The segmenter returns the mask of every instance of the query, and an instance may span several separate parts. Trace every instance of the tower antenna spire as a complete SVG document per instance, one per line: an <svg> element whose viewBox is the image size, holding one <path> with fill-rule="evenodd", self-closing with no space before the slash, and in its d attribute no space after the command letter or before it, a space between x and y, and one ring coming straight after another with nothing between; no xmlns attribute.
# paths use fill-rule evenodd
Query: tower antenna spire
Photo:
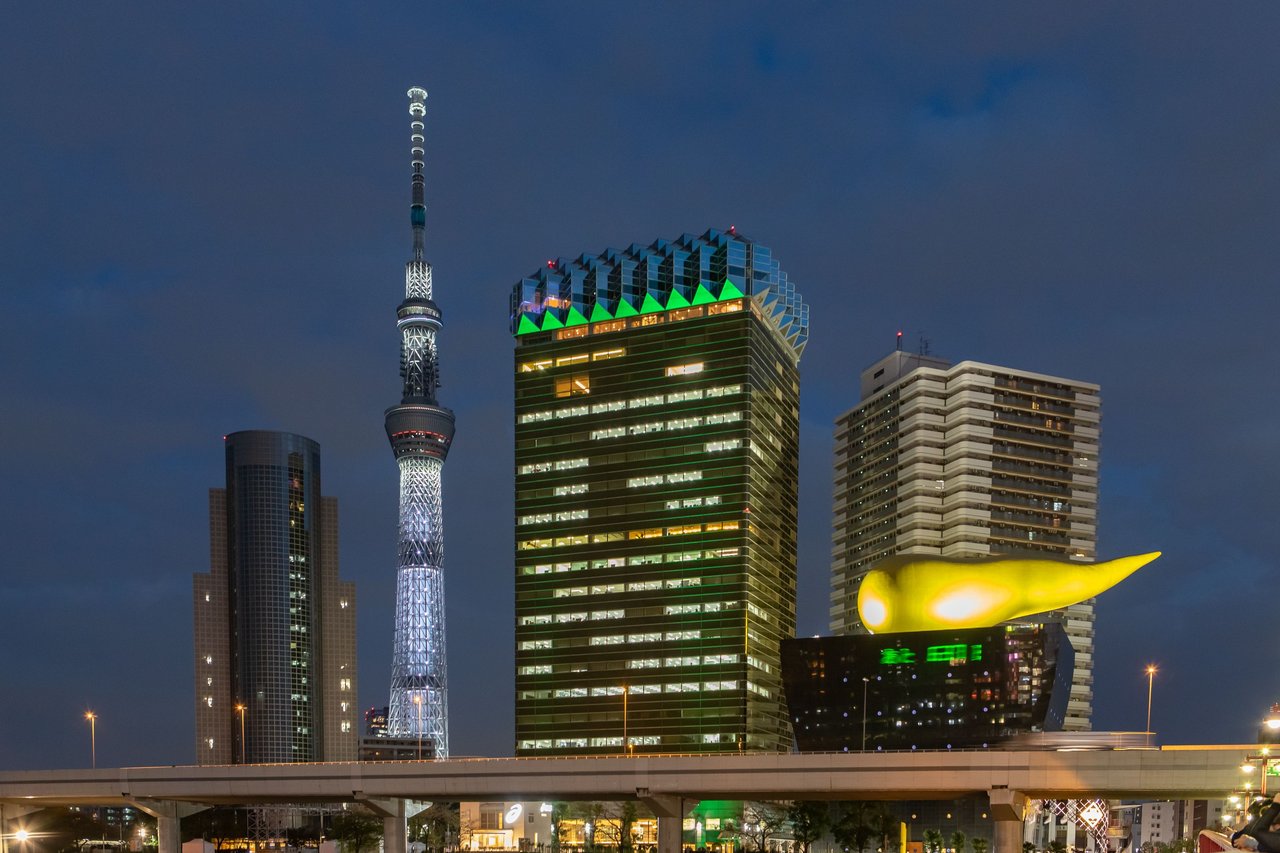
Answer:
<svg viewBox="0 0 1280 853"><path fill-rule="evenodd" d="M410 99L409 111L411 118L411 153L412 175L411 220L413 247L413 261L424 261L425 235L425 185L424 162L424 119L428 94L424 88L414 87L408 90L407 94Z"/></svg>

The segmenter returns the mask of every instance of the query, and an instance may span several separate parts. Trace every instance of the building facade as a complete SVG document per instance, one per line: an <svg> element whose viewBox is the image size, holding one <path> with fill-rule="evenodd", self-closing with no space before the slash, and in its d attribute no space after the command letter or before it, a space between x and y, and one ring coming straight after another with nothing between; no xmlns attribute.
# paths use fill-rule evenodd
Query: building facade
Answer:
<svg viewBox="0 0 1280 853"><path fill-rule="evenodd" d="M196 756L198 764L216 764L355 760L358 733L354 584L338 580L337 501L321 494L319 445L307 438L283 432L245 431L225 436L226 488L210 489L211 571L194 575Z"/></svg>
<svg viewBox="0 0 1280 853"><path fill-rule="evenodd" d="M835 433L835 492L830 628L833 633L861 633L856 602L861 577L879 560L895 554L931 554L957 558L1021 555L1091 561L1095 558L1099 438L1099 387L1094 384L976 362L950 364L942 359L898 351L862 372L860 403L837 419ZM1075 650L1075 674L1067 711L1066 730L1089 730L1092 702L1094 604L1092 599L1043 617L1062 623Z"/></svg>
<svg viewBox="0 0 1280 853"><path fill-rule="evenodd" d="M1073 651L1060 625L1049 624L867 635L848 635L789 639L782 644L783 681L798 748L802 751L831 752L873 750L987 748L1025 733L1062 731L1071 684Z"/></svg>
<svg viewBox="0 0 1280 853"><path fill-rule="evenodd" d="M787 750L792 740L782 697L779 643L794 634L798 439L798 362L807 337L807 308L767 249L730 231L556 261L516 285L511 304L515 349L516 583L516 749L518 755Z"/></svg>

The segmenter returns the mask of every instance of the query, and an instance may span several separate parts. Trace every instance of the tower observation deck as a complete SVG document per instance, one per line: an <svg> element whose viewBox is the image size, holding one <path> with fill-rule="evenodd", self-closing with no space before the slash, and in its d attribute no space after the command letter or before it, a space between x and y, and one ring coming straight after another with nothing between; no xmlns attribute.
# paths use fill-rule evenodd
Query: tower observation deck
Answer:
<svg viewBox="0 0 1280 853"><path fill-rule="evenodd" d="M406 264L405 297L397 308L397 325L401 337L400 372L404 382L401 402L385 411L385 426L400 472L397 590L388 733L393 738L419 738L435 757L448 757L447 689L443 563L442 470L454 433L454 412L437 404L436 394L439 383L436 333L442 328L442 314L433 300L432 267L424 258L425 226L424 127L426 90L410 88L412 188L411 205L412 257Z"/></svg>

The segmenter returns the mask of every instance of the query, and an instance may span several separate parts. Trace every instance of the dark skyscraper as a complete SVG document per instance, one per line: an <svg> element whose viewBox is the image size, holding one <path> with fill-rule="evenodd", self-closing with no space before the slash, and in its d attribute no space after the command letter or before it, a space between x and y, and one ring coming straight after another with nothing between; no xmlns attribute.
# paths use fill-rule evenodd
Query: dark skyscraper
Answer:
<svg viewBox="0 0 1280 853"><path fill-rule="evenodd" d="M789 749L791 736L782 698L778 644L794 634L798 437L798 361L807 338L807 309L769 251L729 231L552 262L516 285L511 306L516 345L516 748L523 755L642 752L695 753Z"/></svg>
<svg viewBox="0 0 1280 853"><path fill-rule="evenodd" d="M206 764L355 760L357 731L354 584L338 581L337 501L321 494L319 445L307 438L282 432L244 431L225 437L226 489L210 489L211 571L194 575L194 594L197 763Z"/></svg>

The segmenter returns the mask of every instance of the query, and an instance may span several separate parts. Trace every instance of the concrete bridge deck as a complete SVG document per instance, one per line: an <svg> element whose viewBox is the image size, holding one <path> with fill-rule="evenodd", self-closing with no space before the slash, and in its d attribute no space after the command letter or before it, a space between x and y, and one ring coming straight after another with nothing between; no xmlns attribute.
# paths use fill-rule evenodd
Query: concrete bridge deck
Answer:
<svg viewBox="0 0 1280 853"><path fill-rule="evenodd" d="M1241 766L1254 745L1075 751L938 751L824 754L766 754L560 758L492 758L366 763L143 767L110 769L0 772L0 803L16 806L140 804L160 819L163 841L176 836L176 818L206 805L286 802L364 802L385 813L389 834L398 819L402 841L405 800L641 800L676 828L686 806L703 799L827 799L831 800L940 799L982 793L990 795L995 818L1007 824L1019 819L1027 798L1129 798L1174 799L1218 797L1242 785Z"/></svg>

